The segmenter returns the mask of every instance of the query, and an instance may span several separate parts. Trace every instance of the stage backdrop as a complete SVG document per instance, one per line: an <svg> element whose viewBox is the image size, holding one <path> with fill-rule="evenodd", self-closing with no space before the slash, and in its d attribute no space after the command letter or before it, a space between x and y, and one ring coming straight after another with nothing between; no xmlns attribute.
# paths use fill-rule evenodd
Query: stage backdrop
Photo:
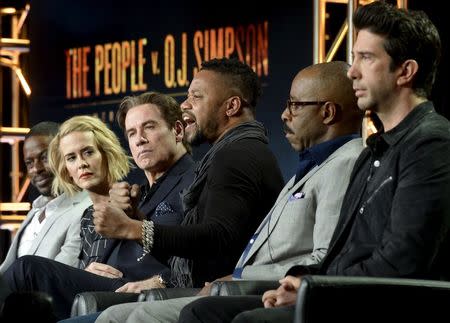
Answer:
<svg viewBox="0 0 450 323"><path fill-rule="evenodd" d="M216 3L195 1L139 1L133 0L117 2L98 0L94 1L80 0L74 1L40 0L32 3L30 32L31 42L31 83L33 91L30 116L32 124L44 120L62 121L73 115L86 114L96 114L118 131L114 118L120 99L127 95L153 90L172 95L180 102L184 100L188 86L201 62L216 57L233 56L248 63L258 74L263 84L263 95L257 108L257 119L265 124L269 132L271 148L277 157L286 179L295 172L297 157L286 140L282 131L280 115L288 98L291 80L300 69L312 63L312 1L298 1L294 4L284 0L268 6L244 4L234 1L225 1Z"/></svg>

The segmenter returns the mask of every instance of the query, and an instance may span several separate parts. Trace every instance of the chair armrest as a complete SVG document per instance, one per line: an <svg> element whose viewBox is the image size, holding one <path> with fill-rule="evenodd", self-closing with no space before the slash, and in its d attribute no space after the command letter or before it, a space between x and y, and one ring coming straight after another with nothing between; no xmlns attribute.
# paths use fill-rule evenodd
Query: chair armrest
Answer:
<svg viewBox="0 0 450 323"><path fill-rule="evenodd" d="M439 317L448 317L448 301L450 297L450 283L441 281L394 278L323 276L304 276L298 292L294 323L332 322L379 322L434 322L439 321Z"/></svg>
<svg viewBox="0 0 450 323"><path fill-rule="evenodd" d="M211 291L211 296L218 296L216 295L225 296L252 295L262 295L266 291L272 289L277 289L280 285L278 281L266 281L260 280L256 281L248 280L241 280L239 281L222 281L214 282ZM213 286L216 285L217 287Z"/></svg>
<svg viewBox="0 0 450 323"><path fill-rule="evenodd" d="M82 292L84 293L77 294L72 304L71 317L90 314L100 311L102 311L109 307L113 305L130 302L137 302L139 295L138 293L127 293L105 292Z"/></svg>
<svg viewBox="0 0 450 323"><path fill-rule="evenodd" d="M156 289L144 290L139 297L138 301L146 301L163 300L168 299L185 297L194 296L202 289L198 288L158 288Z"/></svg>

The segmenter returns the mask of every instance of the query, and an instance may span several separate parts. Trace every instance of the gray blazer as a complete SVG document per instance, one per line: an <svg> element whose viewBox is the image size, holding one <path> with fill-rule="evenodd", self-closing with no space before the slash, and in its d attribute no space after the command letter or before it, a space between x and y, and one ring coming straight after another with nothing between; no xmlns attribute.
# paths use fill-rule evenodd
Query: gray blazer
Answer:
<svg viewBox="0 0 450 323"><path fill-rule="evenodd" d="M283 277L289 268L299 264L306 265L318 263L322 260L328 250L328 246L337 223L343 198L349 182L350 175L356 160L363 148L361 139L353 139L338 149L323 162L309 171L299 182L293 185L295 177L291 178L279 195L273 207L258 229L260 232L246 256L242 255L236 267L243 267L242 279L257 280L277 280Z"/></svg>
<svg viewBox="0 0 450 323"><path fill-rule="evenodd" d="M80 222L83 211L92 203L86 191L75 194L72 198L66 196L58 207L53 216L49 217L31 246L28 254L40 256L48 258L76 267L78 266L78 257L80 250ZM0 267L0 273L4 273L7 269L17 258L17 254L20 238L25 228L30 222L35 214L35 210L31 209L14 238L5 260Z"/></svg>

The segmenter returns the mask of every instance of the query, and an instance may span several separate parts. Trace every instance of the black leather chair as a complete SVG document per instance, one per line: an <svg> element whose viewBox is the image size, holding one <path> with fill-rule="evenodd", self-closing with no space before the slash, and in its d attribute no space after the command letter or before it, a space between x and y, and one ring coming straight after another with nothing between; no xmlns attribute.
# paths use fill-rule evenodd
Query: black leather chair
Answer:
<svg viewBox="0 0 450 323"><path fill-rule="evenodd" d="M153 289L144 291L140 294L105 292L86 292L77 294L72 305L71 317L90 314L104 310L110 306L128 302L161 300L175 298L193 296L200 292L200 288L162 288L160 289ZM212 283L210 295L213 296L220 295L224 296L229 295L262 295L266 290L278 287L279 283L271 281L228 281L226 282L216 282Z"/></svg>
<svg viewBox="0 0 450 323"><path fill-rule="evenodd" d="M450 282L412 279L359 277L321 276L304 276L299 290L295 312L295 323L344 322L348 323L373 322L381 323L390 322L419 322L423 323L434 322L449 322L450 309L446 309L450 302ZM228 282L214 282L210 295L232 296L241 295L262 295L265 291L279 287L278 281L228 281ZM146 291L140 296L142 300L150 300L189 296L190 290L181 289L172 291L171 295L165 295L158 290Z"/></svg>
<svg viewBox="0 0 450 323"><path fill-rule="evenodd" d="M275 289L279 287L279 281L257 281L243 280L241 281L234 281L216 282L216 288L215 293L211 295L229 296L250 295L262 295L266 291L271 289Z"/></svg>
<svg viewBox="0 0 450 323"><path fill-rule="evenodd" d="M305 276L299 289L295 313L295 323L342 322L350 323L357 322L449 322L450 289L450 282L410 279L359 277L315 276Z"/></svg>
<svg viewBox="0 0 450 323"><path fill-rule="evenodd" d="M192 296L196 295L201 289L189 288L160 288L158 289L147 290L140 293L126 293L104 292L84 292L76 295L71 309L71 317L90 314L97 312L102 311L111 306L124 303L150 301Z"/></svg>
<svg viewBox="0 0 450 323"><path fill-rule="evenodd" d="M218 281L212 283L210 294L210 296L227 296L250 295L262 295L267 290L272 289L276 289L279 285L278 281ZM170 288L168 289L155 289L143 291L139 297L139 301L147 301L160 300L192 296L196 295L201 289L189 288Z"/></svg>
<svg viewBox="0 0 450 323"><path fill-rule="evenodd" d="M176 298L194 296L202 289L198 288L157 288L159 289L154 289L142 291L139 297L139 301L152 301L169 299Z"/></svg>
<svg viewBox="0 0 450 323"><path fill-rule="evenodd" d="M72 317L90 314L105 310L107 308L113 305L130 302L134 302L138 301L140 293L126 293L104 292L85 292L76 295L74 300L72 304L71 313L71 317Z"/></svg>
<svg viewBox="0 0 450 323"><path fill-rule="evenodd" d="M56 315L54 315L52 298L47 294L39 292L15 292L9 294L4 301L0 313L0 322L8 323L23 322L32 322L53 323L57 321Z"/></svg>
<svg viewBox="0 0 450 323"><path fill-rule="evenodd" d="M450 309L446 309L450 302L450 282L410 279L359 277L322 276L304 276L298 294L294 323L351 322L448 322ZM277 281L231 281L227 282L214 282L211 291L211 296L218 295L262 295L266 290L275 289L280 285ZM168 299L195 295L200 289L188 289L176 288L174 289L155 289L142 292L139 296L133 296L140 301L148 301ZM91 312L77 314L87 314L104 309L113 304L100 308L108 303L102 300L108 293L82 293L80 297L84 298L83 302L91 304L85 308ZM101 298L91 298L89 294L101 295ZM130 300L121 300L117 299L119 304Z"/></svg>

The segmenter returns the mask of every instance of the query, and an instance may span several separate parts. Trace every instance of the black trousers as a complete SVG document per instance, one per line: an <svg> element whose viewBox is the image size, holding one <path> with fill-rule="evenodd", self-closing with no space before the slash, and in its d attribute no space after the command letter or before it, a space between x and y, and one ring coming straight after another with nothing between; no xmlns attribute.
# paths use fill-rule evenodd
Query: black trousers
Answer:
<svg viewBox="0 0 450 323"><path fill-rule="evenodd" d="M238 323L251 322L273 322L277 323L292 322L294 317L294 306L272 309L265 309L261 300L261 296L215 296L213 297L207 297L199 299L185 306L181 311L178 323L191 323L228 322Z"/></svg>
<svg viewBox="0 0 450 323"><path fill-rule="evenodd" d="M68 318L70 316L71 306L76 294L89 291L114 291L127 282L124 278L112 279L93 274L83 270L66 265L50 259L36 256L23 256L15 261L8 269L5 273L3 277L6 283L12 291L38 291L47 293L52 297L55 314L58 319Z"/></svg>
<svg viewBox="0 0 450 323"><path fill-rule="evenodd" d="M266 323L270 322L279 323L292 323L294 319L295 311L295 306L286 306L288 307L270 308L260 308L248 311L245 311L239 314L233 319L232 323L251 323L262 322Z"/></svg>

